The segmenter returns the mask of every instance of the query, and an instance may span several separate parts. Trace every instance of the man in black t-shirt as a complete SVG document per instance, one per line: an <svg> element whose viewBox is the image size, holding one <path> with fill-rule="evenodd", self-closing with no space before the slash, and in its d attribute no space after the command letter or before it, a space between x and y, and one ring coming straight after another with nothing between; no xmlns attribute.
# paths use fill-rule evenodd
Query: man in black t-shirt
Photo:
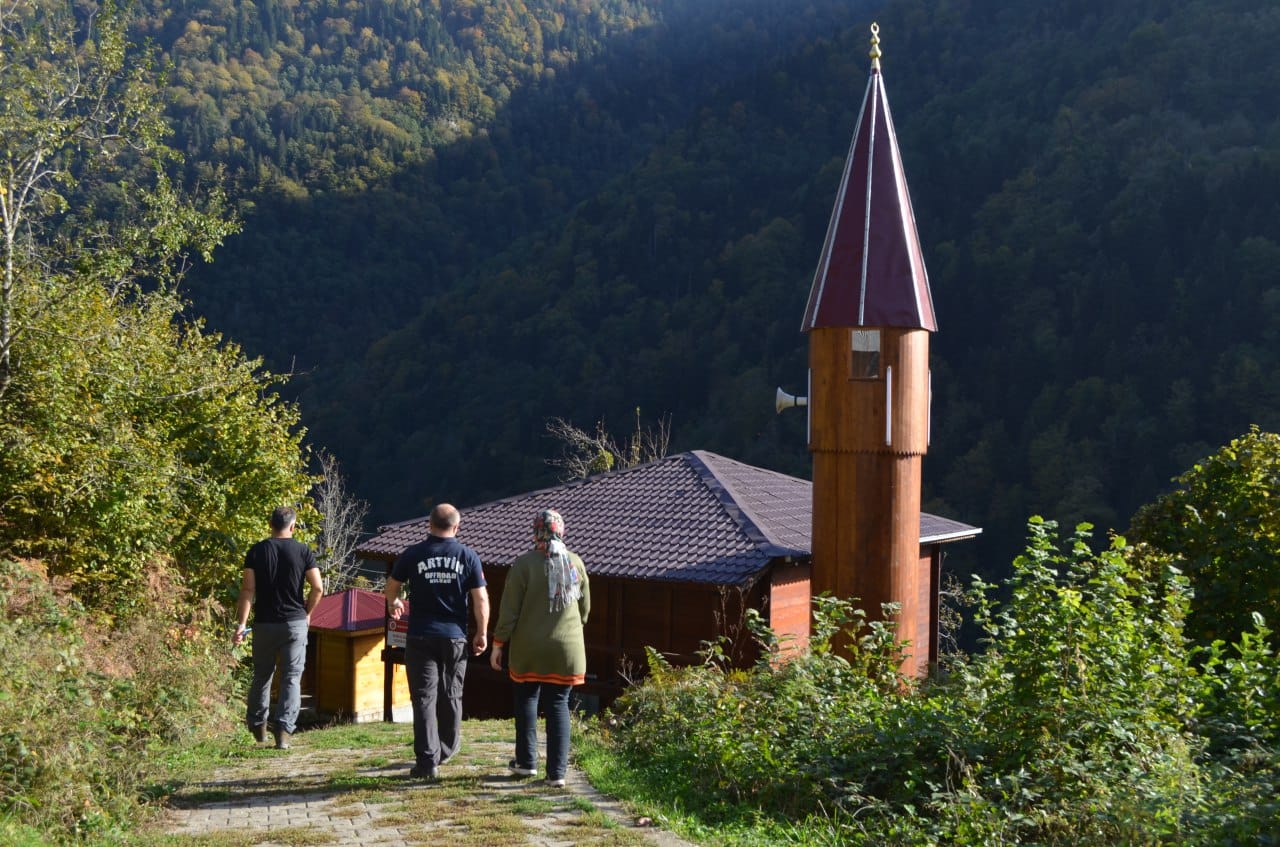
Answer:
<svg viewBox="0 0 1280 847"><path fill-rule="evenodd" d="M323 584L314 555L308 547L292 538L296 520L296 512L287 506L273 510L270 521L272 536L254 545L246 555L241 587L237 603L238 623L233 639L234 644L243 643L251 604L256 626L252 653L254 672L247 699L246 723L258 742L266 741L271 681L279 658L282 670L276 713L275 747L288 750L300 709L300 680L304 667L310 617L323 595ZM304 600L304 584L310 589Z"/></svg>
<svg viewBox="0 0 1280 847"><path fill-rule="evenodd" d="M479 655L486 649L489 606L486 584L479 555L455 539L460 521L459 511L447 503L434 508L428 520L429 538L407 548L395 562L384 588L391 618L400 619L405 607L399 596L402 586L408 586L410 605L409 627L406 639L405 664L413 709L415 766L409 771L412 777L435 779L439 765L457 753L461 739L462 697L468 654ZM468 649L467 630L470 618L474 618L475 630Z"/></svg>

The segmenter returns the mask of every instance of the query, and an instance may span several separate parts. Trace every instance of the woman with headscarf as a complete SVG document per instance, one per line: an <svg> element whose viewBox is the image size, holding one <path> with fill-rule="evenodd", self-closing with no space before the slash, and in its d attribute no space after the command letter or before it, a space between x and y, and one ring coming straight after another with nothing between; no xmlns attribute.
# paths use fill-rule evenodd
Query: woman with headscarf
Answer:
<svg viewBox="0 0 1280 847"><path fill-rule="evenodd" d="M570 744L569 695L572 687L585 681L586 659L583 629L591 606L586 569L580 557L564 545L564 521L560 514L548 508L534 517L534 547L514 561L503 589L491 656L491 667L501 671L504 652L509 647L509 675L513 682L516 725L515 758L509 763L512 773L529 777L537 774L537 713L540 701L546 719L546 784L558 787L564 785Z"/></svg>

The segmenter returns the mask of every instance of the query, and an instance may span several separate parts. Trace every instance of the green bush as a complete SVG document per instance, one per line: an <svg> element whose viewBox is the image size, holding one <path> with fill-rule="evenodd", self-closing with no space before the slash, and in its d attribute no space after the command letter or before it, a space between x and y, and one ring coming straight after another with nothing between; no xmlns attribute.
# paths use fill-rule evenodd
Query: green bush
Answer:
<svg viewBox="0 0 1280 847"><path fill-rule="evenodd" d="M970 596L975 606L975 619L987 633L986 650L960 666L956 694L972 712L966 728L982 740L981 772L974 783L986 797L998 801L1015 823L1023 843L1070 844L1160 843L1179 834L1182 804L1199 792L1193 758L1199 742L1185 731L1193 711L1193 671L1181 629L1189 598L1185 580L1172 572L1155 581L1128 559L1125 539L1116 536L1108 549L1096 554L1089 549L1089 526L1081 525L1066 552L1060 551L1054 523L1032 519L1027 553L1015 560L1003 605L991 599L994 587L978 582Z"/></svg>
<svg viewBox="0 0 1280 847"><path fill-rule="evenodd" d="M1190 811L1201 845L1280 845L1280 663L1270 645L1273 635L1260 614L1254 612L1252 630L1244 632L1236 644L1229 646L1217 640L1202 652L1202 689L1194 722L1195 731L1205 740L1207 755L1203 763L1207 787L1202 804Z"/></svg>
<svg viewBox="0 0 1280 847"><path fill-rule="evenodd" d="M1230 442L1177 478L1178 488L1138 510L1128 535L1173 560L1188 576L1195 594L1186 626L1190 640L1205 647L1215 641L1234 642L1253 625L1251 613L1258 612L1273 622L1280 617L1280 581L1275 572L1280 553L1280 499L1274 495L1280 486L1280 434L1263 431L1254 425L1248 433ZM1272 647L1280 646L1272 631Z"/></svg>
<svg viewBox="0 0 1280 847"><path fill-rule="evenodd" d="M775 655L776 637L755 617L747 622L764 650L754 670L729 669L717 645L708 645L702 665L675 669L656 652L649 651L649 676L619 701L613 730L621 747L640 759L653 775L710 810L746 805L782 815L806 814L817 810L832 795L828 729L843 716L863 712L885 697L897 699L897 691L910 684L896 672L902 657L889 627L879 621L867 625L864 614L848 603L823 596L816 601L814 634L804 655L780 663ZM837 637L854 646L848 651L833 648Z"/></svg>
<svg viewBox="0 0 1280 847"><path fill-rule="evenodd" d="M956 656L933 678L917 684L896 674L902 654L889 625L872 623L845 601L816 598L814 635L806 653L778 660L776 637L756 620L750 622L765 655L752 669L730 669L713 647L699 667L675 668L651 653L649 676L620 700L601 737L678 808L730 827L757 821L792 840L798 821L810 821L814 843L889 844L1164 845L1275 844L1280 828L1280 668L1261 619L1234 645L1199 651L1182 634L1191 592L1178 570L1115 537L1104 551L1093 552L1086 524L1063 546L1053 523L1033 518L1027 552L1014 562L1012 577L1000 588L977 581L967 597L986 636L985 650L972 657Z"/></svg>
<svg viewBox="0 0 1280 847"><path fill-rule="evenodd" d="M151 589L137 616L110 629L72 598L64 585L51 583L37 565L0 561L0 664L5 668L0 687L0 819L13 817L59 841L96 836L127 829L141 810L144 785L155 776L162 752L227 726L226 694L230 689L229 651L215 626L217 609L205 604L186 605L183 594L169 584L170 574L158 564L150 573Z"/></svg>

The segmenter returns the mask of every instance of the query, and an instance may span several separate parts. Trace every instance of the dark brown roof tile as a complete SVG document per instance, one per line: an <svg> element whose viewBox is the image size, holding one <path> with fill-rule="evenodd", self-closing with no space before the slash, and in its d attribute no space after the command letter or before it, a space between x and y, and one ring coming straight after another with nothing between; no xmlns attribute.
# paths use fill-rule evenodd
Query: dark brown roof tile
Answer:
<svg viewBox="0 0 1280 847"><path fill-rule="evenodd" d="M736 585L748 582L775 558L808 558L811 521L811 482L742 463L705 451L690 451L642 465L463 509L458 539L477 550L486 567L503 567L532 546L532 522L537 511L553 507L565 517L567 546L582 556L591 574L638 579ZM423 517L385 527L358 548L357 555L368 559L393 560L406 547L427 537L427 519ZM921 515L922 542L940 542L972 537L982 530L933 515Z"/></svg>

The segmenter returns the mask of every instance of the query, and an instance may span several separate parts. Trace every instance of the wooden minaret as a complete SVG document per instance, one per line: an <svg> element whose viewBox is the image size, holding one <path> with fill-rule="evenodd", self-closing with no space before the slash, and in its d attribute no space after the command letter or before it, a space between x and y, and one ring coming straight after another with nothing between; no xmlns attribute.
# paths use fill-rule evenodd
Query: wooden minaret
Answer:
<svg viewBox="0 0 1280 847"><path fill-rule="evenodd" d="M912 642L903 671L916 676L928 670L930 637L937 624L930 594L930 566L920 551L921 467L929 442L930 393L929 336L936 328L931 295L881 71L878 26L872 25L870 76L801 328L809 335L809 447L813 458L812 591L857 599L870 616L879 618L882 603L900 604L896 621L899 640Z"/></svg>

